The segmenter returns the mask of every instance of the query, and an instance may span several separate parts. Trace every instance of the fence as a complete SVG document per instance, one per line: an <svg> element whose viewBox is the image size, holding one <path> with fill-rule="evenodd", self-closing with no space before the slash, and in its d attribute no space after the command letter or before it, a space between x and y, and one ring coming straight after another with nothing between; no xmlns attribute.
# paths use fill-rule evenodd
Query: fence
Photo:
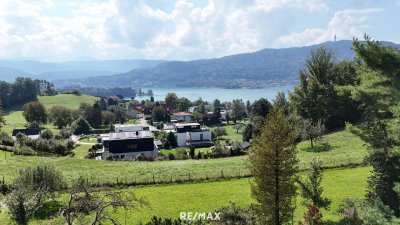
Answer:
<svg viewBox="0 0 400 225"><path fill-rule="evenodd" d="M172 173L163 172L157 173L147 173L134 175L130 174L122 174L117 176L107 177L98 177L91 175L86 175L82 174L90 185L96 187L124 187L144 185L165 184L176 183L199 182L207 181L224 180L236 178L244 178L252 176L248 168L241 168L239 169L222 170L190 171L183 171ZM325 169L347 167L366 165L360 158L356 158L352 159L350 158L344 161L330 160L321 160L322 164ZM309 167L309 163L300 163L299 166L300 171L306 171ZM76 178L70 178L69 182L73 182ZM5 184L3 176L3 185Z"/></svg>

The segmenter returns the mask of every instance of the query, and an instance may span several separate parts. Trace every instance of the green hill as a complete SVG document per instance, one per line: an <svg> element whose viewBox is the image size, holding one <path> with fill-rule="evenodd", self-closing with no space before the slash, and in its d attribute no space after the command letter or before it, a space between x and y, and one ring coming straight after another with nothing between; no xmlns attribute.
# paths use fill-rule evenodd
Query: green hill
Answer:
<svg viewBox="0 0 400 225"><path fill-rule="evenodd" d="M78 96L70 94L61 94L54 96L39 96L38 99L48 110L57 105L61 105L71 109L77 109L82 102L86 103L93 104L96 99L96 97L85 95ZM6 124L0 129L10 134L11 134L12 130L16 128L22 128L26 125L26 121L22 114L22 105L18 105L10 108L5 111L6 117L5 115ZM57 129L53 126L48 124L44 127L52 129Z"/></svg>

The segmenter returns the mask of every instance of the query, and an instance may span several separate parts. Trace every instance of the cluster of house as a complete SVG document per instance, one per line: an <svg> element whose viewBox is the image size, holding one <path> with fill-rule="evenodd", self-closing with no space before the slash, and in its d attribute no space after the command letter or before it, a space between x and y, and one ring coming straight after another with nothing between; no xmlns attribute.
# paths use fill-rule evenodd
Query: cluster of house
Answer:
<svg viewBox="0 0 400 225"><path fill-rule="evenodd" d="M144 125L126 124L116 124L114 132L99 135L99 140L102 144L103 148L97 151L95 158L98 159L106 159L110 158L119 159L135 158L139 155L155 158L160 154L159 150L162 144L159 140L155 140L154 133L160 131L156 130L150 131L149 126ZM188 122L190 123L179 122L174 123L168 123L164 125L164 130L167 132L172 132L176 136L178 147L185 147L191 145L197 146L212 145L211 132L208 128L202 126L198 123Z"/></svg>

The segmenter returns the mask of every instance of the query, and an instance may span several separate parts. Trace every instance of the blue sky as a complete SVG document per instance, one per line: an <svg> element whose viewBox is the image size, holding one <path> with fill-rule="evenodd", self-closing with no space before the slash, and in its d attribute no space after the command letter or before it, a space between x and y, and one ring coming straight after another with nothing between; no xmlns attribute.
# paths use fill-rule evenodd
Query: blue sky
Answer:
<svg viewBox="0 0 400 225"><path fill-rule="evenodd" d="M332 40L335 34L338 40L356 37L362 38L364 32L377 39L400 43L400 31L398 23L400 19L400 0L348 0L185 0L180 1L160 0L78 0L74 1L54 0L0 0L0 59L35 59L45 61L57 61L91 59L168 59L187 60L219 57L232 54L256 51L263 48L277 48L310 45Z"/></svg>

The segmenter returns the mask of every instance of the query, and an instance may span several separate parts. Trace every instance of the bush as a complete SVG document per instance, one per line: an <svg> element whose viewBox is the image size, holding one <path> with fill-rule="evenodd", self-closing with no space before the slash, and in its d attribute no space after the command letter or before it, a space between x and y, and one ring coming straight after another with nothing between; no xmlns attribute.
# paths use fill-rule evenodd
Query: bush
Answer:
<svg viewBox="0 0 400 225"><path fill-rule="evenodd" d="M218 127L213 130L212 131L213 137L217 139L221 137L222 136L227 135L226 129L223 127Z"/></svg>
<svg viewBox="0 0 400 225"><path fill-rule="evenodd" d="M14 150L14 154L19 155L29 156L33 156L37 155L37 152L33 150L32 149L32 148L26 146L22 146L24 147L16 148Z"/></svg>
<svg viewBox="0 0 400 225"><path fill-rule="evenodd" d="M45 129L45 130L41 132L40 136L41 138L49 140L54 138L54 134L53 133L50 129Z"/></svg>
<svg viewBox="0 0 400 225"><path fill-rule="evenodd" d="M178 148L180 149L176 149L176 159L181 160L185 160L189 158L188 153L186 149Z"/></svg>
<svg viewBox="0 0 400 225"><path fill-rule="evenodd" d="M72 123L71 128L72 133L76 135L84 134L88 134L89 133L91 129L90 125L87 120L86 120L82 117L80 117Z"/></svg>
<svg viewBox="0 0 400 225"><path fill-rule="evenodd" d="M168 159L171 160L175 160L175 155L174 154L170 152L169 154L168 152Z"/></svg>
<svg viewBox="0 0 400 225"><path fill-rule="evenodd" d="M10 135L9 135L5 132L0 132L0 145L9 146L14 146L14 141Z"/></svg>

